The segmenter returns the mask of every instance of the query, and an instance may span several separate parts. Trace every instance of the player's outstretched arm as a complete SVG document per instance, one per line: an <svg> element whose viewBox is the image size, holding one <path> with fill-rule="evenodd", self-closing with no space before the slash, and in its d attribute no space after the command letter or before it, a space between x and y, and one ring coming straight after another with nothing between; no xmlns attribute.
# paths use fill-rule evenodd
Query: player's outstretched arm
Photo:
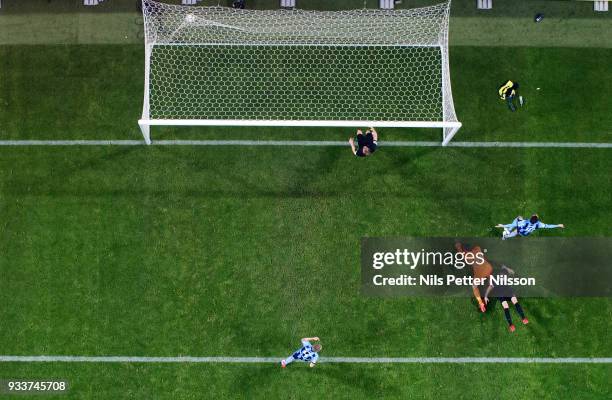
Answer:
<svg viewBox="0 0 612 400"><path fill-rule="evenodd" d="M302 338L302 341L320 341L319 337L308 337L306 338Z"/></svg>
<svg viewBox="0 0 612 400"><path fill-rule="evenodd" d="M565 228L564 224L545 224L541 222L538 222L538 228L550 229L555 228Z"/></svg>

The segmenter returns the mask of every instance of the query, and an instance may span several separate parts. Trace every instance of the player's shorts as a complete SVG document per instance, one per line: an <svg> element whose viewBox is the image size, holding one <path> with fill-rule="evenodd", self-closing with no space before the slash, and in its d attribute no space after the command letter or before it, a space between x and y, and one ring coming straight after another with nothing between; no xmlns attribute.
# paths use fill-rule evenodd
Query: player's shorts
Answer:
<svg viewBox="0 0 612 400"><path fill-rule="evenodd" d="M501 301L510 301L511 298L516 296L513 287L508 285L499 285L499 286L493 288L492 296L500 300Z"/></svg>
<svg viewBox="0 0 612 400"><path fill-rule="evenodd" d="M500 302L500 303L505 301L509 303L511 303L511 298L516 296L514 295L513 295L509 297L505 296L501 297L497 297L497 298Z"/></svg>
<svg viewBox="0 0 612 400"><path fill-rule="evenodd" d="M359 147L366 146L370 147L369 146L373 141L373 137L371 133L366 133L364 134L358 134L357 136L357 140Z"/></svg>

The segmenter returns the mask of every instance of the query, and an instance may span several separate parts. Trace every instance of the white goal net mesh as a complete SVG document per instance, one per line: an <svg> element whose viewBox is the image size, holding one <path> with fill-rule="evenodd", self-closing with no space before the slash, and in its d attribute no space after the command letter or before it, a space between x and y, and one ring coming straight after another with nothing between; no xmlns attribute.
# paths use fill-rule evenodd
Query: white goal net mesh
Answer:
<svg viewBox="0 0 612 400"><path fill-rule="evenodd" d="M369 9L329 12L294 10L243 10L221 7L179 6L144 0L143 9L145 23L146 77L144 119L185 120L349 121L457 121L453 107L448 64L448 29L450 2L412 10L379 10Z"/></svg>

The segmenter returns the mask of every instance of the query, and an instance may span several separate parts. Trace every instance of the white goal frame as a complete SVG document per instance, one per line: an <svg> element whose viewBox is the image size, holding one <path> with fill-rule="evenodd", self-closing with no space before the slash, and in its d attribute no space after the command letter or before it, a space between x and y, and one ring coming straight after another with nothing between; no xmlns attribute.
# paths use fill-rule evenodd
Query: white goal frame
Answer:
<svg viewBox="0 0 612 400"><path fill-rule="evenodd" d="M448 32L451 0L441 4L447 8L440 25L440 29L436 43L419 44L407 45L411 47L439 47L441 56L441 86L442 93L441 120L346 120L342 119L334 120L270 119L229 119L155 118L151 111L150 96L151 74L151 61L153 49L157 43L156 19L151 17L147 12L152 7L167 7L177 13L183 13L190 22L194 19L192 12L201 12L205 13L207 9L221 9L217 7L185 6L173 6L152 0L142 0L145 31L145 70L143 111L138 123L146 143L151 145L151 126L258 126L311 127L362 127L374 126L378 128L383 127L416 128L442 128L442 143L443 147L448 144L462 125L456 117L452 96L450 77L448 46ZM252 13L256 18L258 13L271 12L256 10L240 10L240 13ZM391 17L400 10L375 10L387 14ZM312 12L319 14L332 14L335 12ZM178 46L184 44L178 41L170 44ZM197 43L198 46L205 46L209 43ZM295 11L282 10L287 14ZM212 44L219 47L219 42ZM303 13L309 13L309 11L299 11ZM211 24L221 25L213 21ZM168 45L168 41L160 43Z"/></svg>

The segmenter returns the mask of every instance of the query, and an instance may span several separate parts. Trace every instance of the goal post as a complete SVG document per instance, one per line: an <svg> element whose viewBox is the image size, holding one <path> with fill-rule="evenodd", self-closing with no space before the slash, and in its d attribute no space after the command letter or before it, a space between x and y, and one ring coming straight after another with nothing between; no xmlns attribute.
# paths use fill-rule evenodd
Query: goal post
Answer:
<svg viewBox="0 0 612 400"><path fill-rule="evenodd" d="M461 126L455 113L451 92L448 47L450 0L434 6L403 10L366 9L330 12L295 10L244 10L231 8L169 5L152 0L142 0L145 31L145 85L142 117L139 122L145 141L151 144L150 127L158 125L179 126L290 126L442 128L443 133L442 145L446 145Z"/></svg>

